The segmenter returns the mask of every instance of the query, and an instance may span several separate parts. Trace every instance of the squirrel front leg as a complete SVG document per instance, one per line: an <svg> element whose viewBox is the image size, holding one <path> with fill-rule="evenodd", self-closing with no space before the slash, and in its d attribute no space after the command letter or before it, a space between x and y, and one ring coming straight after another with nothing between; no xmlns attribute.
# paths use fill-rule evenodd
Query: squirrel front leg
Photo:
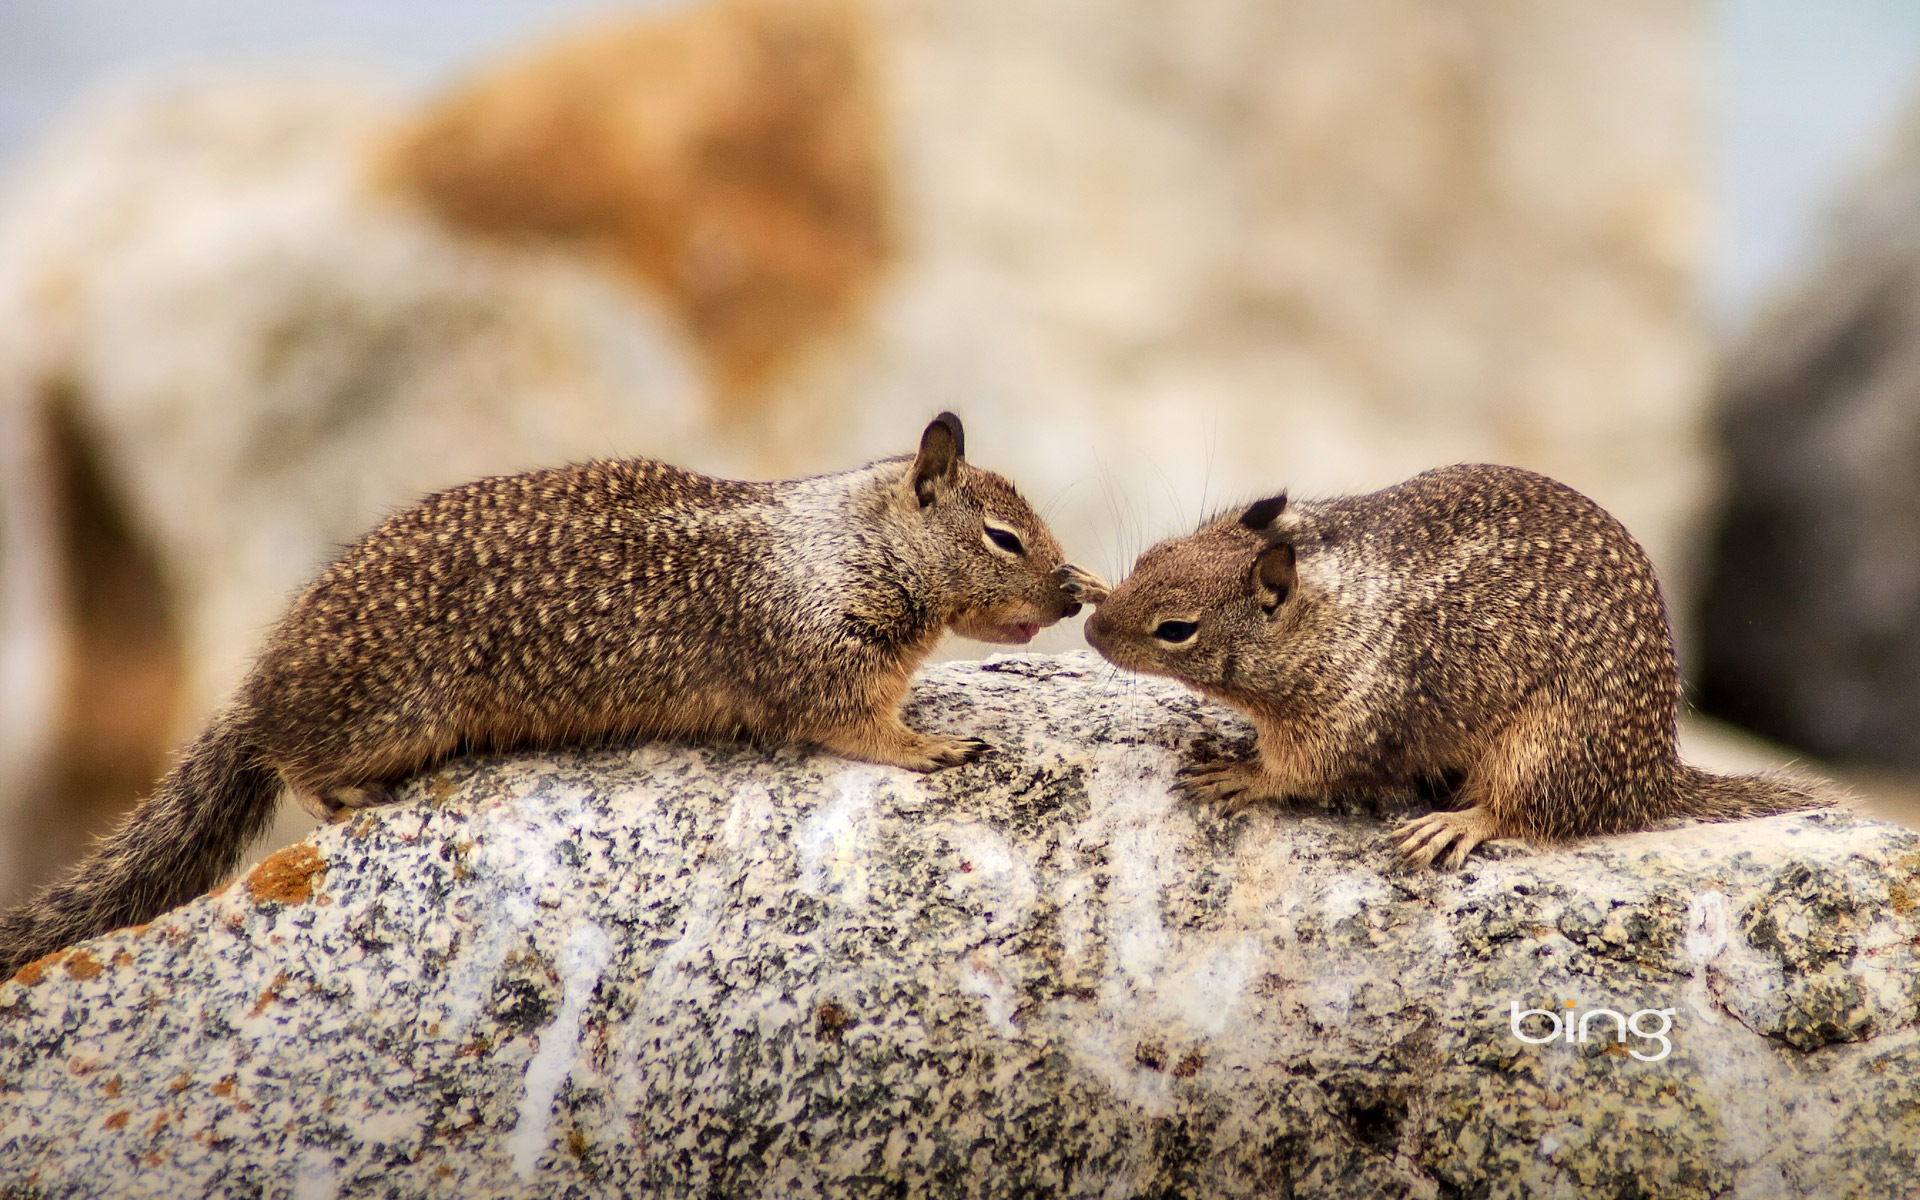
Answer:
<svg viewBox="0 0 1920 1200"><path fill-rule="evenodd" d="M820 735L817 740L826 749L850 758L899 767L922 773L973 762L993 748L982 739L944 737L920 733L906 726L895 710L887 709L864 722L837 727Z"/></svg>
<svg viewBox="0 0 1920 1200"><path fill-rule="evenodd" d="M1258 727L1257 757L1250 761L1191 764L1180 771L1175 790L1188 802L1220 805L1229 815L1263 802L1279 803L1315 799L1324 794L1329 785L1324 772L1325 755L1313 753L1285 731L1260 720Z"/></svg>

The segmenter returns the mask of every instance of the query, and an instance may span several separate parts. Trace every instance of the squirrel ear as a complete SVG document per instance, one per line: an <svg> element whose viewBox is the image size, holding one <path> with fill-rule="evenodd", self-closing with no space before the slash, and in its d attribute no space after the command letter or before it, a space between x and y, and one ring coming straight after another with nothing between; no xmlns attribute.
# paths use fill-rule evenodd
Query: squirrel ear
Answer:
<svg viewBox="0 0 1920 1200"><path fill-rule="evenodd" d="M1258 532L1269 530L1274 522L1285 509L1288 501L1287 495L1284 491L1276 495L1254 502L1245 509L1238 520L1247 529Z"/></svg>
<svg viewBox="0 0 1920 1200"><path fill-rule="evenodd" d="M1272 616L1293 590L1296 579L1296 559L1294 546L1288 542L1275 542L1262 550L1256 559L1251 574L1252 590L1262 609L1268 616Z"/></svg>
<svg viewBox="0 0 1920 1200"><path fill-rule="evenodd" d="M933 503L944 489L954 482L959 461L964 455L964 430L958 417L949 412L941 412L924 430L909 477L920 506L924 508Z"/></svg>

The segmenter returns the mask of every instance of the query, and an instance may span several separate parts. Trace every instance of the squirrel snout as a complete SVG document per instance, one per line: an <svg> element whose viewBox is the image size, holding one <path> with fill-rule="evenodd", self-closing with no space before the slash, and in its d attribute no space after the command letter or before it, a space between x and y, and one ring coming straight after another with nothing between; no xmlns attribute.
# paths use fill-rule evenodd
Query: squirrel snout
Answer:
<svg viewBox="0 0 1920 1200"><path fill-rule="evenodd" d="M1088 618L1083 627L1083 634L1089 644L1098 651L1105 652L1104 644L1109 631L1105 611L1097 608L1095 612Z"/></svg>

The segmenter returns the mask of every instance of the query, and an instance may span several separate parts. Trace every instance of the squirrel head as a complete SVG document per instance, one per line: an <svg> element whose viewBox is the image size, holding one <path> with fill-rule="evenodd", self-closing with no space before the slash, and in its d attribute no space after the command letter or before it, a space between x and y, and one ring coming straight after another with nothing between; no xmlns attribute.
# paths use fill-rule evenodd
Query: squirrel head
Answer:
<svg viewBox="0 0 1920 1200"><path fill-rule="evenodd" d="M1303 601L1298 595L1295 544L1281 520L1288 503L1284 492L1207 522L1190 536L1164 541L1147 550L1085 625L1088 642L1107 659L1123 669L1168 676L1215 695L1229 695L1260 662L1270 660L1258 648L1291 636L1300 620Z"/></svg>
<svg viewBox="0 0 1920 1200"><path fill-rule="evenodd" d="M1025 644L1040 630L1105 595L1104 585L1083 569L1066 563L1057 540L1008 479L965 461L964 431L958 416L943 411L924 429L918 450L903 476L896 501L925 566L945 582L943 593L952 601L945 624L961 636L1002 644Z"/></svg>

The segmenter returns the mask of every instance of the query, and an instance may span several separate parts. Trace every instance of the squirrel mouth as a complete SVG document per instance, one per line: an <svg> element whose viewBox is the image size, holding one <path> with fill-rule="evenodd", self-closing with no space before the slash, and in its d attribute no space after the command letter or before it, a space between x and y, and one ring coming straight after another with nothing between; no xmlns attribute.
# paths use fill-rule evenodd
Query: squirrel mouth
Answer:
<svg viewBox="0 0 1920 1200"><path fill-rule="evenodd" d="M994 636L992 640L999 643L1024 645L1031 641L1041 627L1038 622L1017 622L994 627Z"/></svg>

